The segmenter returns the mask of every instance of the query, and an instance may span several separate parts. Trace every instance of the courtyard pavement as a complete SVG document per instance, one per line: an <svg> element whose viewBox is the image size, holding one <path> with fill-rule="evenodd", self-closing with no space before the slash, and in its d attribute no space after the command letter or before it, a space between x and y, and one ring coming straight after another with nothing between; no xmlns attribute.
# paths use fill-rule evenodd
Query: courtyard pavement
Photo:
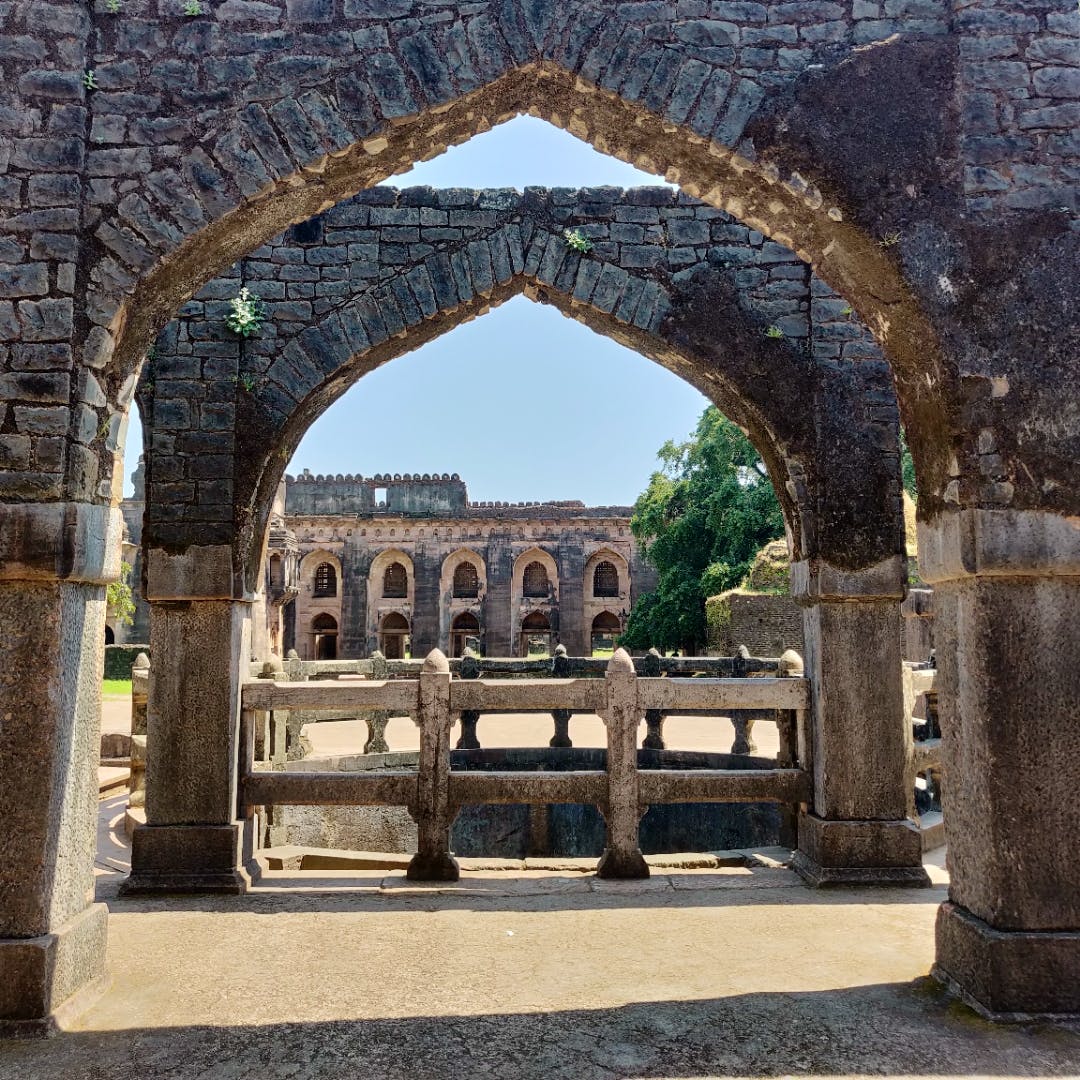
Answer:
<svg viewBox="0 0 1080 1080"><path fill-rule="evenodd" d="M934 915L945 889L811 891L788 870L769 866L656 872L647 882L606 882L581 872L466 872L456 886L412 885L399 873L269 873L248 897L121 900L115 894L128 857L122 833L123 798L102 800L97 893L111 907L108 986L64 1032L45 1042L0 1041L0 1080L480 1080L598 1080L617 1077L690 1078L740 1076L1080 1076L1080 1024L993 1026L945 995L926 976L932 960Z"/></svg>
<svg viewBox="0 0 1080 1080"><path fill-rule="evenodd" d="M1080 1023L994 1026L946 996L927 975L933 958L933 921L947 882L941 851L927 858L934 888L813 891L783 867L656 870L647 882L608 882L574 871L466 872L455 886L412 885L396 872L269 872L246 898L119 899L115 892L130 862L123 826L124 795L102 799L96 864L98 896L111 907L107 984L57 1037L43 1042L0 1041L0 1080L482 1080L585 1080L630 1077L682 1079L736 1076L1080 1076ZM725 721L673 718L666 726L670 744L687 749L728 749L733 732ZM543 716L482 718L480 739L493 745L531 745L551 727ZM356 753L365 733L363 724L341 721L308 729L316 754ZM596 717L575 717L572 733L578 745L603 745L603 727ZM103 728L125 731L130 706L122 699L104 704ZM415 727L403 717L388 728L393 749L413 749ZM763 754L775 753L775 726L760 723L755 733Z"/></svg>

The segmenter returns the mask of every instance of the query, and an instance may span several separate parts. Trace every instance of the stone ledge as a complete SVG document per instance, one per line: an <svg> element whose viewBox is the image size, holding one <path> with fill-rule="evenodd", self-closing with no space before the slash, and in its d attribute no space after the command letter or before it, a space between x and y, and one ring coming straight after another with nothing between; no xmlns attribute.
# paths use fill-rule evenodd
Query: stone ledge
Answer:
<svg viewBox="0 0 1080 1080"><path fill-rule="evenodd" d="M104 989L107 909L105 904L94 904L51 933L28 939L0 939L0 970L4 971L0 985L0 1037L39 1037L51 1034L60 1026L65 1016L81 1008L89 995Z"/></svg>
<svg viewBox="0 0 1080 1080"><path fill-rule="evenodd" d="M920 574L930 585L975 576L1080 576L1080 517L1068 517L1044 512L995 509L966 509L943 513L931 522L918 522Z"/></svg>
<svg viewBox="0 0 1080 1080"><path fill-rule="evenodd" d="M118 508L106 505L70 502L43 504L3 504L0 510L0 580L60 580L94 583L107 583L119 579L123 520Z"/></svg>
<svg viewBox="0 0 1080 1080"><path fill-rule="evenodd" d="M905 598L907 573L906 559L899 554L871 566L852 571L837 567L820 560L802 560L790 564L791 596L804 606L818 603L893 600L899 603Z"/></svg>
<svg viewBox="0 0 1080 1080"><path fill-rule="evenodd" d="M938 910L936 929L936 962L931 972L935 978L987 1019L1018 1022L1050 1018L1080 1017L1080 932L1022 932L997 930L958 905L946 901Z"/></svg>

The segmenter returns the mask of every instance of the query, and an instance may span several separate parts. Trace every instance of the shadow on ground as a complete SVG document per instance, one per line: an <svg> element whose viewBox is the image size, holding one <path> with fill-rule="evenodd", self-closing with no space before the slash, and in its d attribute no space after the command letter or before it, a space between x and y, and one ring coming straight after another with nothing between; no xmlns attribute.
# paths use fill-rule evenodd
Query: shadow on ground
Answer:
<svg viewBox="0 0 1080 1080"><path fill-rule="evenodd" d="M689 1078L734 1076L875 1075L906 1076L1069 1076L1080 1068L1080 1025L995 1027L944 997L929 979L910 984L881 984L836 991L745 995L701 1001L657 1001L596 1010L384 1019L254 1026L68 1032L46 1042L0 1043L0 1076L5 1080L330 1080L404 1080L498 1078L509 1080L589 1080L613 1077Z"/></svg>

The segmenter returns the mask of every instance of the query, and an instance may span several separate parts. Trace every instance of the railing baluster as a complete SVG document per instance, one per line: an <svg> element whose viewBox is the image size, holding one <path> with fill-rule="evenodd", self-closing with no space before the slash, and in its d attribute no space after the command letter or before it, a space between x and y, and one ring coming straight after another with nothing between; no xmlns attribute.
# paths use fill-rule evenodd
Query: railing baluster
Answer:
<svg viewBox="0 0 1080 1080"><path fill-rule="evenodd" d="M129 797L129 807L142 808L145 804L145 775L147 740L147 717L150 670L149 658L145 652L140 652L135 659L132 669L132 704Z"/></svg>
<svg viewBox="0 0 1080 1080"><path fill-rule="evenodd" d="M481 713L476 710L465 710L460 713L460 735L455 749L480 749L477 730ZM467 647L463 653L459 669L459 678L464 679L474 680L480 678L480 668L478 657Z"/></svg>
<svg viewBox="0 0 1080 1080"><path fill-rule="evenodd" d="M254 771L255 747L255 711L248 708L242 708L240 714L238 749L239 760L237 794L238 806L238 818L244 819L252 817L253 808L247 804L245 792L245 778Z"/></svg>
<svg viewBox="0 0 1080 1080"><path fill-rule="evenodd" d="M779 742L777 765L781 768L794 768L801 762L800 731L800 710L777 710L776 714ZM798 818L802 808L800 804L789 804L781 807L781 820L780 839L782 846L796 848L798 841ZM780 658L777 673L781 677L802 678L804 674L804 664L801 656L795 650L786 650Z"/></svg>
<svg viewBox="0 0 1080 1080"><path fill-rule="evenodd" d="M560 747L569 748L573 746L569 733L569 724L573 714L572 710L566 709L554 709L551 713L554 724L554 733L549 743L549 747ZM551 677L558 679L569 678L571 673L570 663L565 646L561 644L556 647L551 664Z"/></svg>
<svg viewBox="0 0 1080 1080"><path fill-rule="evenodd" d="M449 841L452 822L449 803L450 739L451 720L450 697L451 674L447 657L436 648L425 660L418 679L417 723L420 730L420 746L417 803L413 811L418 827L418 850L410 862L406 876L413 880L457 881L460 875L459 868L450 851Z"/></svg>
<svg viewBox="0 0 1080 1080"><path fill-rule="evenodd" d="M611 878L647 878L650 871L639 848L638 831L641 814L637 767L637 732L640 716L637 699L636 676L632 660L623 648L613 654L605 675L607 702L602 714L607 730L607 797L605 811L607 845L597 868L597 876Z"/></svg>
<svg viewBox="0 0 1080 1080"><path fill-rule="evenodd" d="M647 733L643 743L643 749L663 750L666 748L663 733L663 726L666 715L663 711L651 709L645 712L645 720L647 728Z"/></svg>

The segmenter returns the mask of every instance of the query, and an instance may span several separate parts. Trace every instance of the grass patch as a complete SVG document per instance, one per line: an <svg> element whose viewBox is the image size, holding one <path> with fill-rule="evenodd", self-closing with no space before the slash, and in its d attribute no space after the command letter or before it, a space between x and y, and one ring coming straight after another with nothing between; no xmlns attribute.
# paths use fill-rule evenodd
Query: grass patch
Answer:
<svg viewBox="0 0 1080 1080"><path fill-rule="evenodd" d="M131 680L124 680L104 679L102 685L102 692L103 696L109 697L130 696L132 689L132 684Z"/></svg>

